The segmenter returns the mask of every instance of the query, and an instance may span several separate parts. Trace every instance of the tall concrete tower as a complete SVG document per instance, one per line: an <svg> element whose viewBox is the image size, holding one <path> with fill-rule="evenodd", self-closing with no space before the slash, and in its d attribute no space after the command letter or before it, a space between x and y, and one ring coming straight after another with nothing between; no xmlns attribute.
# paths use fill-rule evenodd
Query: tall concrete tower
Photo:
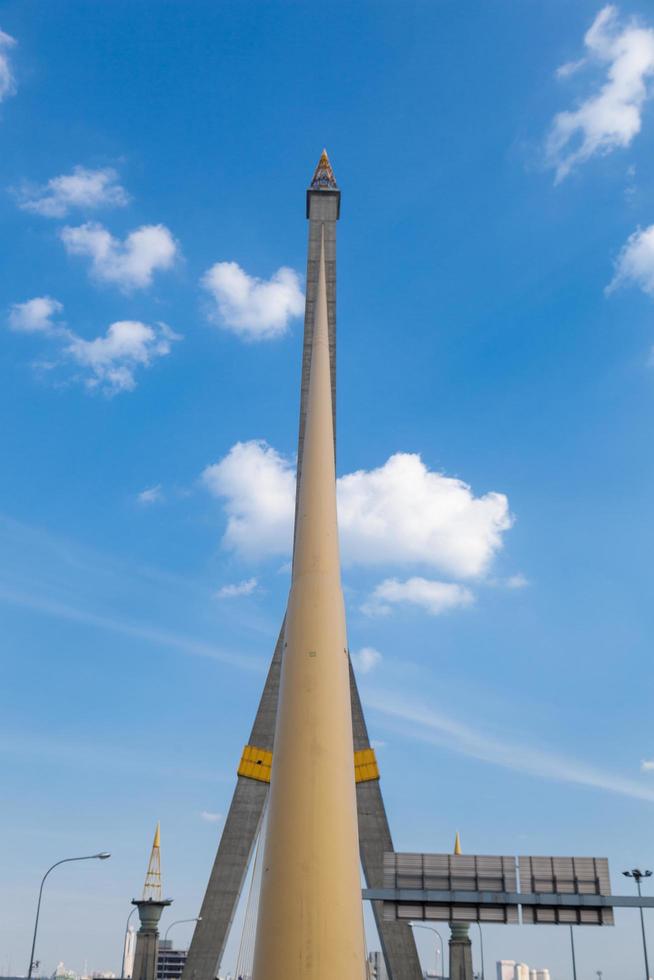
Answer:
<svg viewBox="0 0 654 980"><path fill-rule="evenodd" d="M237 770L238 778L200 911L182 980L214 980L222 956L259 831L269 791L278 705L285 630L283 623L251 731ZM300 406L297 498L301 488L313 343L317 321L319 274L322 267L327 315L327 334L333 427L335 432L336 384L336 228L340 213L341 195L327 153L323 151L306 194L306 215L309 220L305 311ZM369 888L384 887L384 852L394 850L381 790L375 754L370 742L354 675L350 665L350 692L360 859ZM374 902L373 911L390 980L423 980L412 930L406 922L383 919L383 902ZM300 516L296 501L296 521Z"/></svg>
<svg viewBox="0 0 654 980"><path fill-rule="evenodd" d="M298 486L292 580L286 618L262 883L252 980L364 980L365 951L361 897L348 657L344 605L340 574L324 240L320 244L314 330L309 371L301 472Z"/></svg>
<svg viewBox="0 0 654 980"><path fill-rule="evenodd" d="M132 900L132 904L138 908L140 927L136 937L136 944L132 980L156 980L159 939L158 925L163 909L172 903L172 899L162 899L160 856L160 826L157 822L148 868L146 874L142 898Z"/></svg>

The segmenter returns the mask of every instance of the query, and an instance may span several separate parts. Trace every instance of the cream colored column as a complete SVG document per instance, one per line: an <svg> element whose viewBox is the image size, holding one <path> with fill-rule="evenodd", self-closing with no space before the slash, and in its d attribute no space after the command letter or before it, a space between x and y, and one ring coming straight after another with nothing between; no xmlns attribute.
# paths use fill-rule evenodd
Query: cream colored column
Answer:
<svg viewBox="0 0 654 980"><path fill-rule="evenodd" d="M260 903L253 970L254 980L364 980L365 960L346 630L339 560L324 247L321 252L307 409L303 464L299 494L292 581L287 614Z"/></svg>

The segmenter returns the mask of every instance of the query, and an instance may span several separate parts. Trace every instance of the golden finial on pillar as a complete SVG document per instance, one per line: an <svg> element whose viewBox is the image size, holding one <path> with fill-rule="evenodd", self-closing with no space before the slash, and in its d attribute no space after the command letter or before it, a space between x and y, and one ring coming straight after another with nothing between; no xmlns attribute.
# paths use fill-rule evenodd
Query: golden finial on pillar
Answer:
<svg viewBox="0 0 654 980"><path fill-rule="evenodd" d="M160 900L162 895L161 884L160 849L160 823L157 822L151 853L145 879L143 894L143 900Z"/></svg>

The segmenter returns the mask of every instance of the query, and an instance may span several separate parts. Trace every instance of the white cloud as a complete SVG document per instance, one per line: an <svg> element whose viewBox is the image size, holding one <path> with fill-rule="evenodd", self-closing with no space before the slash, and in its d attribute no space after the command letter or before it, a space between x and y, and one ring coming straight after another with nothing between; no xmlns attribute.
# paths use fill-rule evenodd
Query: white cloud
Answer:
<svg viewBox="0 0 654 980"><path fill-rule="evenodd" d="M229 584L222 587L216 592L216 598L221 599L233 598L251 594L257 589L258 583L258 579L254 577L239 583Z"/></svg>
<svg viewBox="0 0 654 980"><path fill-rule="evenodd" d="M382 656L380 652L374 648L370 647L364 647L357 652L352 654L351 657L355 667L360 674L367 674L374 670L381 662Z"/></svg>
<svg viewBox="0 0 654 980"><path fill-rule="evenodd" d="M223 814L204 810L200 814L201 819L206 822L213 823L219 823L223 818Z"/></svg>
<svg viewBox="0 0 654 980"><path fill-rule="evenodd" d="M474 596L468 588L459 584L434 581L419 577L413 577L403 582L394 578L385 580L377 585L371 596L362 607L362 611L369 615L385 615L391 612L392 605L405 604L416 606L431 615L439 615L452 609L470 606L474 601Z"/></svg>
<svg viewBox="0 0 654 980"><path fill-rule="evenodd" d="M468 484L428 469L418 454L396 453L382 466L370 471L360 470L340 478L338 482L339 519L345 560L361 564L410 563L423 564L463 578L479 576L484 572L502 543L502 533L512 526L506 495L492 492L480 497L474 496Z"/></svg>
<svg viewBox="0 0 654 980"><path fill-rule="evenodd" d="M56 356L40 364L41 368L53 369L65 362L72 362L83 371L80 378L88 389L99 389L108 394L135 389L137 369L148 367L157 359L170 353L172 344L182 338L162 322L152 326L137 321L118 321L110 325L104 335L88 340L73 332L62 322L53 322L54 315L63 311L63 305L50 297L37 297L24 303L15 304L10 308L8 323L11 329L25 333L40 333L57 346ZM162 488L156 487L139 494L141 503L152 502Z"/></svg>
<svg viewBox="0 0 654 980"><path fill-rule="evenodd" d="M483 574L502 545L502 534L513 525L506 496L497 492L475 497L467 483L428 469L418 454L396 453L379 469L358 471L340 478L337 485L342 556L346 563L370 565L421 564L463 578L474 578ZM261 440L236 444L222 460L204 470L203 481L215 496L224 498L228 522L223 542L226 547L249 559L291 553L294 506L295 476L293 464Z"/></svg>
<svg viewBox="0 0 654 980"><path fill-rule="evenodd" d="M70 332L64 354L88 371L84 382L88 388L99 388L109 394L130 390L136 387L135 373L138 368L150 366L155 359L170 354L171 343L182 338L161 322L154 327L138 321L118 321L108 327L105 335L91 340L84 339Z"/></svg>
<svg viewBox="0 0 654 980"><path fill-rule="evenodd" d="M650 93L647 82L654 73L654 30L641 26L633 19L625 25L619 24L617 7L608 4L599 13L584 38L588 58L562 66L557 73L560 77L567 78L587 62L606 66L606 80L597 93L590 96L573 110L560 112L555 116L547 140L546 151L549 164L556 169L556 182L563 180L577 164L584 162L596 153L605 154L619 147L628 147L640 130L643 105Z"/></svg>
<svg viewBox="0 0 654 980"><path fill-rule="evenodd" d="M614 277L606 291L610 293L621 285L633 283L648 295L654 296L654 224L644 229L639 228L630 236L621 251L616 262Z"/></svg>
<svg viewBox="0 0 654 980"><path fill-rule="evenodd" d="M511 589L520 589L525 588L529 585L529 581L521 572L508 577L505 582L506 586Z"/></svg>
<svg viewBox="0 0 654 980"><path fill-rule="evenodd" d="M0 102L14 94L16 90L16 85L8 53L17 43L15 39L8 34L0 30Z"/></svg>
<svg viewBox="0 0 654 980"><path fill-rule="evenodd" d="M91 275L98 280L115 284L125 291L150 286L154 271L170 269L178 254L178 247L169 229L162 225L144 225L128 234L123 242L115 238L100 223L88 222L77 227L65 226L60 233L64 245L69 254L91 257Z"/></svg>
<svg viewBox="0 0 654 980"><path fill-rule="evenodd" d="M290 463L262 440L236 443L223 459L205 469L202 475L203 482L214 496L225 498L224 508L227 515L227 526L223 539L224 545L247 559L271 555L285 555L290 553L294 512L295 476Z"/></svg>
<svg viewBox="0 0 654 980"><path fill-rule="evenodd" d="M70 174L60 175L50 179L44 186L36 187L24 186L19 193L19 208L47 217L62 218L75 208L91 210L100 208L123 207L128 203L129 197L119 182L117 172L112 168L102 168L94 170L81 166L76 166Z"/></svg>
<svg viewBox="0 0 654 980"><path fill-rule="evenodd" d="M368 692L365 698L366 706L400 722L402 734L491 764L526 773L535 777L592 787L654 803L654 790L639 782L536 747L530 747L521 733L510 739L500 739L487 731L471 728L468 724L449 717L428 707L417 704L415 699L405 700L394 692Z"/></svg>
<svg viewBox="0 0 654 980"><path fill-rule="evenodd" d="M283 335L287 330L289 321L303 313L304 300L299 275L292 269L283 266L266 281L250 276L235 262L217 262L202 277L201 284L212 296L215 306L211 313L211 319L244 339L252 341L271 339Z"/></svg>
<svg viewBox="0 0 654 980"><path fill-rule="evenodd" d="M641 765L641 771L646 772L650 772L654 771L654 760L642 760Z"/></svg>
<svg viewBox="0 0 654 980"><path fill-rule="evenodd" d="M8 319L9 327L14 331L29 333L50 333L55 327L52 318L63 310L62 303L48 296L34 298L23 303L16 303L11 306Z"/></svg>
<svg viewBox="0 0 654 980"><path fill-rule="evenodd" d="M161 483L145 489L139 493L137 498L138 502L144 505L148 505L163 500L163 494Z"/></svg>

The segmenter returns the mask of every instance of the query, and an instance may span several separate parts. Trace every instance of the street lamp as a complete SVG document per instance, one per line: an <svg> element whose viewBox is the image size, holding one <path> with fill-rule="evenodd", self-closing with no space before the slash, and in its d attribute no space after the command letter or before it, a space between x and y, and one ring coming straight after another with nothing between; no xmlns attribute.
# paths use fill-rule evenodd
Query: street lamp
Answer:
<svg viewBox="0 0 654 980"><path fill-rule="evenodd" d="M46 879L52 870L61 864L76 861L94 859L107 860L111 855L105 851L97 854L69 858L60 860L51 866L46 872L42 879L39 892L33 938L27 980L31 980L34 963L34 957L38 926L43 887Z"/></svg>
<svg viewBox="0 0 654 980"><path fill-rule="evenodd" d="M477 924L479 929L480 941L481 963L481 980L485 980L484 955L483 936L481 924L478 920Z"/></svg>
<svg viewBox="0 0 654 980"><path fill-rule="evenodd" d="M652 871L648 870L642 871L636 868L629 871L624 871L622 875L635 879L639 897L641 897L641 879L652 877ZM643 909L641 904L640 911L641 927L643 944L643 948L647 980L649 980L650 975L649 971L646 938Z"/></svg>
<svg viewBox="0 0 654 980"><path fill-rule="evenodd" d="M202 920L202 916L198 916L198 917L181 920L177 920L170 924L166 930L164 938L164 942L167 941L168 934L170 930L174 926L178 924L186 923L191 922L198 922Z"/></svg>
<svg viewBox="0 0 654 980"><path fill-rule="evenodd" d="M441 947L441 978L445 977L444 976L444 945L442 937L439 931L434 926L425 925L421 923L411 922L410 924L412 928L423 928L436 933L440 941Z"/></svg>
<svg viewBox="0 0 654 980"><path fill-rule="evenodd" d="M574 941L573 927L571 923L570 928L570 934L571 950L573 973L573 980L577 980L576 961Z"/></svg>

